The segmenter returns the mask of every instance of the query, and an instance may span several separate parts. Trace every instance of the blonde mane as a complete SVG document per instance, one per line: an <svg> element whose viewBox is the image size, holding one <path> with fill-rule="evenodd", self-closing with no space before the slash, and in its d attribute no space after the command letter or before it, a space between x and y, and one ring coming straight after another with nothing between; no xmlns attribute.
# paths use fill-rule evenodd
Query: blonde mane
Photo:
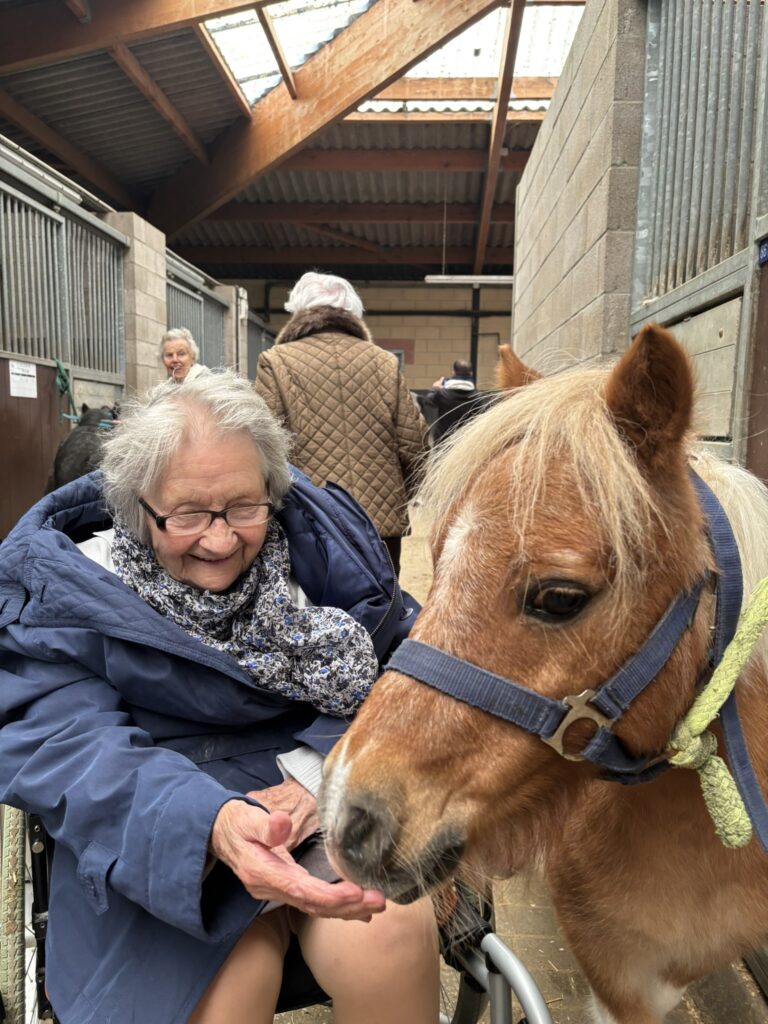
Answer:
<svg viewBox="0 0 768 1024"><path fill-rule="evenodd" d="M434 454L415 502L433 523L438 523L481 471L513 444L520 451L507 484L506 506L510 527L523 543L537 506L546 498L547 476L554 461L566 466L583 503L597 511L604 537L614 555L614 584L616 601L623 602L641 583L648 559L654 557L647 544L653 522L664 524L664 515L637 465L634 454L618 434L604 397L605 385L610 368L577 368L529 384L501 397L493 407L450 437ZM743 565L745 600L759 580L768 574L768 491L754 476L717 458L691 439L688 455L692 465L714 490L730 519L740 550Z"/></svg>

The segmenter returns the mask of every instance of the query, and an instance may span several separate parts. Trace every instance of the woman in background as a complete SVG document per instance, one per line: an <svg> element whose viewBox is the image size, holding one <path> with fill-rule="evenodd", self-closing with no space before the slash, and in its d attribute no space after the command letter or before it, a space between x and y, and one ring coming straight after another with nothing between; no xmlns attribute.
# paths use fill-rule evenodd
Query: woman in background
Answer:
<svg viewBox="0 0 768 1024"><path fill-rule="evenodd" d="M363 303L349 282L333 275L312 272L304 274L291 291L284 308L293 315L277 336L275 345L259 356L255 386L275 415L294 435L293 463L321 487L327 480L337 483L354 496L367 511L387 545L396 573L399 573L401 538L408 528L407 504L418 483L428 444L427 427L414 403L395 356L376 345L363 319Z"/></svg>
<svg viewBox="0 0 768 1024"><path fill-rule="evenodd" d="M166 332L161 338L160 351L160 357L167 372L168 377L177 383L193 378L204 372L205 368L197 363L199 356L199 348L188 328L175 328Z"/></svg>

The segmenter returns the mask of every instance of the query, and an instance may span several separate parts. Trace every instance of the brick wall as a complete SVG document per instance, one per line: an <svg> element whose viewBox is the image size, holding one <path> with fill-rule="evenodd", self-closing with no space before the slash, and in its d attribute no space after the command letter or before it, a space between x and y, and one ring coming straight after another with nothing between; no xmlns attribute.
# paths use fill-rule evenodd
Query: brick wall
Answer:
<svg viewBox="0 0 768 1024"><path fill-rule="evenodd" d="M517 191L514 304L514 348L529 364L547 369L565 363L624 350L628 342L631 283L644 86L645 4L640 0L589 0L554 96Z"/></svg>
<svg viewBox="0 0 768 1024"><path fill-rule="evenodd" d="M405 376L410 388L429 388L438 377L450 375L453 360L470 358L471 334L471 288L403 283L395 286L355 284L366 309L365 320L375 340L388 349L402 348L406 353ZM511 316L504 311L500 316L480 316L479 323L477 382L481 388L493 386L497 344L510 342ZM503 288L481 288L480 310L506 311L510 306L510 292ZM271 328L277 331L287 321L288 315L281 311L289 288L275 285L270 288ZM241 281L248 293L249 305L263 316L265 290L263 281ZM463 314L459 316L447 315L448 311Z"/></svg>

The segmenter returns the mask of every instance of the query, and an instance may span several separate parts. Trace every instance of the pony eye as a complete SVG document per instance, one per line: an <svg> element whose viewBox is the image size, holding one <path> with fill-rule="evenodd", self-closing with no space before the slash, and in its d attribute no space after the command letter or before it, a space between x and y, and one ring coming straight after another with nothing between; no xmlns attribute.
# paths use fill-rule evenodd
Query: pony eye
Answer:
<svg viewBox="0 0 768 1024"><path fill-rule="evenodd" d="M530 588L525 595L523 605L524 613L548 622L564 622L573 618L581 612L591 598L591 593L584 588L571 582L545 581Z"/></svg>

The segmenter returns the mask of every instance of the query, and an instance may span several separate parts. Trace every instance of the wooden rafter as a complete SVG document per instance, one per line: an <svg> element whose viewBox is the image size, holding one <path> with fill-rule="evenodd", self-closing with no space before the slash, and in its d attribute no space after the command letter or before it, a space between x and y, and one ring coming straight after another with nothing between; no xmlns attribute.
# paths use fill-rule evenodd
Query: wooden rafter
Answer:
<svg viewBox="0 0 768 1024"><path fill-rule="evenodd" d="M242 113L250 119L252 115L252 107L226 61L207 28L201 24L196 24L194 28L195 34L206 51L210 59Z"/></svg>
<svg viewBox="0 0 768 1024"><path fill-rule="evenodd" d="M495 99L498 79L485 77L430 78L404 77L374 96L378 100L483 100ZM512 88L512 99L551 99L558 78L551 77L518 77L513 79Z"/></svg>
<svg viewBox="0 0 768 1024"><path fill-rule="evenodd" d="M293 74L283 51L271 17L265 7L257 9L257 15L276 61L289 95L295 100L297 96L296 86Z"/></svg>
<svg viewBox="0 0 768 1024"><path fill-rule="evenodd" d="M396 263L402 263L401 259L391 256L386 247L356 237L343 232L313 223L306 223L305 229L332 240L340 242L344 245L372 254L380 261Z"/></svg>
<svg viewBox="0 0 768 1024"><path fill-rule="evenodd" d="M514 68L525 6L524 0L512 0L506 26L497 91L497 97L491 129L487 168L484 183L477 234L473 273L480 274L486 258L486 250L491 220L491 216L499 170L501 152L506 128L509 99L512 85Z"/></svg>
<svg viewBox="0 0 768 1024"><path fill-rule="evenodd" d="M362 149L344 150L305 149L281 162L281 171L340 172L414 172L418 171L460 173L485 171L487 164L487 152L483 150L446 149L436 150L366 150ZM501 168L506 172L523 170L530 155L530 150L513 150L501 156Z"/></svg>
<svg viewBox="0 0 768 1024"><path fill-rule="evenodd" d="M243 246L183 246L176 245L173 250L183 258L197 265L221 265L272 264L277 263L315 265L348 264L370 264L378 261L371 253L356 247L338 246L316 247L288 247L277 253L274 248ZM443 262L443 250L441 246L386 247L388 261L408 265L429 264L441 266ZM452 265L472 265L473 249L469 247L449 247L445 251L445 263ZM488 249L486 262L490 264L510 265L512 261L510 249Z"/></svg>
<svg viewBox="0 0 768 1024"><path fill-rule="evenodd" d="M178 110L165 93L143 67L131 51L122 42L109 49L111 56L140 92L161 116L173 129L196 158L204 164L208 164L208 156L203 144L182 114Z"/></svg>
<svg viewBox="0 0 768 1024"><path fill-rule="evenodd" d="M0 14L0 71L4 74L49 64L85 54L108 49L118 43L129 44L147 38L189 28L208 19L259 7L275 0L197 0L183 4L176 0L97 0L96 17L87 24L77 24L60 0L44 0L38 3L1 9Z"/></svg>
<svg viewBox="0 0 768 1024"><path fill-rule="evenodd" d="M345 122L404 124L415 123L493 123L493 111L447 111L443 112L431 111L410 111L384 112L374 111L359 112L355 111L343 118ZM520 111L510 110L505 123L507 126L524 123L541 123L547 111Z"/></svg>
<svg viewBox="0 0 768 1024"><path fill-rule="evenodd" d="M86 24L91 21L91 13L90 0L64 0L64 2L72 13L81 23Z"/></svg>
<svg viewBox="0 0 768 1024"><path fill-rule="evenodd" d="M277 223L318 224L341 223L433 223L466 223L475 224L477 219L477 207L473 204L447 204L444 208L442 203L301 203L261 203L233 202L221 207L211 215L210 220L221 221L268 224ZM514 219L514 204L498 204L492 210L492 221L502 223L512 223Z"/></svg>
<svg viewBox="0 0 768 1024"><path fill-rule="evenodd" d="M293 102L284 90L273 89L254 106L252 122L232 125L222 136L209 167L205 172L189 163L158 189L150 205L149 218L170 235L211 212L246 188L252 181L310 142L320 131L342 119L367 98L403 75L409 68L501 4L502 0L422 0L415 6L412 0L388 0L371 6L332 41L315 53L295 75L299 99Z"/></svg>
<svg viewBox="0 0 768 1024"><path fill-rule="evenodd" d="M130 209L136 208L136 200L125 186L108 170L58 133L16 100L6 91L0 90L0 114L6 118L49 151L57 156L73 171L81 175L93 186L108 196L120 206Z"/></svg>

